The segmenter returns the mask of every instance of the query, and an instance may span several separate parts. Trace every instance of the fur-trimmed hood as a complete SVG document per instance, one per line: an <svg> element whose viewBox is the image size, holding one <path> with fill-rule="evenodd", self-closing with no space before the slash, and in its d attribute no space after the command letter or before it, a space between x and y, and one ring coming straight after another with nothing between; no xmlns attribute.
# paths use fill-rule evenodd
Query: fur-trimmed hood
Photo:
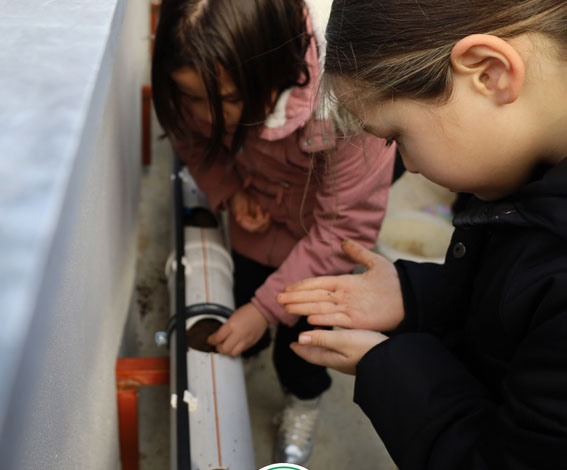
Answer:
<svg viewBox="0 0 567 470"><path fill-rule="evenodd" d="M264 128L261 133L262 137L268 140L276 140L286 136L303 126L309 121L315 110L317 89L323 68L326 46L325 31L331 11L332 0L304 0L307 13L307 32L312 35L312 40L305 57L310 75L310 82L305 88L294 87L282 92L271 114L267 116Z"/></svg>
<svg viewBox="0 0 567 470"><path fill-rule="evenodd" d="M309 12L311 19L313 34L315 37L319 51L319 63L322 71L324 62L326 50L326 42L325 33L330 15L333 0L304 0L306 6Z"/></svg>

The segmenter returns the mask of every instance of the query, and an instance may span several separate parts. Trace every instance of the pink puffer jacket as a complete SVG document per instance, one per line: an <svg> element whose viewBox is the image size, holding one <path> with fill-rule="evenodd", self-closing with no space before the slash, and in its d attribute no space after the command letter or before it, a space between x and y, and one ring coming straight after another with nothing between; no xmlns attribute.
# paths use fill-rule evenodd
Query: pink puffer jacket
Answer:
<svg viewBox="0 0 567 470"><path fill-rule="evenodd" d="M316 42L313 38L306 56L311 78L310 84L302 88L297 87L280 97L276 109L283 116L271 116L262 127L248 132L244 146L237 155L231 156L226 147L213 166L201 171L199 165L207 144L210 128L208 124L190 120L193 143L175 142L177 150L214 210L224 207L237 190L243 188L256 197L262 208L271 213L270 229L260 234L246 232L230 216L230 236L232 248L237 252L260 263L278 268L255 293L252 302L271 323L283 322L291 326L299 318L285 312L275 299L286 285L308 277L349 273L355 264L341 253L341 240L352 239L369 248L374 247L384 215L392 176L395 148L386 146L384 140L365 134L348 139L334 136L328 122L315 119L313 98L320 72ZM310 184L302 207L306 186L311 169Z"/></svg>

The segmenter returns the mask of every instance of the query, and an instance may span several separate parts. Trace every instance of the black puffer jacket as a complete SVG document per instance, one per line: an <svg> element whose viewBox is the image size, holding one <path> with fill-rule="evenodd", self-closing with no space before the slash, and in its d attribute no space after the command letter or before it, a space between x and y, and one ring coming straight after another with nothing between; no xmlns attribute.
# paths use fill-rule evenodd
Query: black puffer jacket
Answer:
<svg viewBox="0 0 567 470"><path fill-rule="evenodd" d="M493 203L476 203L453 220L456 228L444 265L396 262L403 290L406 318L391 338L369 351L358 364L355 388L355 400L370 419L401 470L460 470L475 469L522 470L567 469L567 164L565 160L509 198Z"/></svg>

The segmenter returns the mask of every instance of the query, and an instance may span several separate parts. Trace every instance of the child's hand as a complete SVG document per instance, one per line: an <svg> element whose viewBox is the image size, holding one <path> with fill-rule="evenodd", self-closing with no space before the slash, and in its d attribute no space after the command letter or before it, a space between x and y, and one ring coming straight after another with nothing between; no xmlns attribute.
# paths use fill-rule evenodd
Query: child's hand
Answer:
<svg viewBox="0 0 567 470"><path fill-rule="evenodd" d="M247 303L235 311L224 324L213 334L207 338L208 343L215 346L219 353L235 357L256 343L262 336L268 327L268 322L259 310L251 303Z"/></svg>
<svg viewBox="0 0 567 470"><path fill-rule="evenodd" d="M257 233L261 233L268 229L270 224L270 214L268 211L264 212L256 201L245 190L240 190L234 194L230 200L230 209L232 212L236 221L241 227L250 232Z"/></svg>
<svg viewBox="0 0 567 470"><path fill-rule="evenodd" d="M348 240L342 243L343 251L353 259L369 269L361 275L326 276L304 280L286 287L285 292L277 295L277 301L284 306L286 313L309 316L308 323L319 326L338 326L343 328L364 329L379 331L387 331L395 329L404 318L404 310L400 284L396 269L391 262L352 241Z"/></svg>
<svg viewBox="0 0 567 470"><path fill-rule="evenodd" d="M295 342L290 345L291 349L298 355L307 361L314 364L328 367L353 376L356 372L356 365L368 351L378 344L388 339L385 335L374 331L360 330L345 330L333 331L319 329L301 333L299 337L299 343Z"/></svg>

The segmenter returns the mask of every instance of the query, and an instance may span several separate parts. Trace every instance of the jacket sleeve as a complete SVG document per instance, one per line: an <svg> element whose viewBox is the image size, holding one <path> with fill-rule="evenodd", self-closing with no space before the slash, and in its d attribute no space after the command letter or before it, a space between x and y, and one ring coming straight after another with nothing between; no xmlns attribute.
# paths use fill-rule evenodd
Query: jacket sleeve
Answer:
<svg viewBox="0 0 567 470"><path fill-rule="evenodd" d="M297 316L288 314L283 309L275 300L277 294L290 284L299 280L315 276L343 274L352 270L355 263L342 253L341 242L346 239L353 239L368 248L374 247L386 209L389 187L391 183L395 151L395 147L386 147L385 141L369 135L355 137L349 140L340 139L331 166L317 192L314 213L314 221L308 233L299 240L282 264L255 293L252 302L271 322L281 321L291 326L298 320Z"/></svg>
<svg viewBox="0 0 567 470"><path fill-rule="evenodd" d="M196 132L192 132L191 142L178 140L173 144L181 159L186 164L191 174L195 180L199 188L207 197L212 210L215 212L224 207L231 197L242 187L242 183L241 179L234 168L228 152L222 147L215 161L208 167L201 166L207 146L208 139Z"/></svg>
<svg viewBox="0 0 567 470"><path fill-rule="evenodd" d="M369 418L400 470L489 470L549 470L563 468L567 458L567 300L564 294L567 277L564 273L534 283L508 301L507 312L511 314L518 309L533 308L529 329L522 338L508 366L497 397L488 391L478 379L432 335L425 333L408 333L395 336L371 349L357 365L354 400Z"/></svg>

